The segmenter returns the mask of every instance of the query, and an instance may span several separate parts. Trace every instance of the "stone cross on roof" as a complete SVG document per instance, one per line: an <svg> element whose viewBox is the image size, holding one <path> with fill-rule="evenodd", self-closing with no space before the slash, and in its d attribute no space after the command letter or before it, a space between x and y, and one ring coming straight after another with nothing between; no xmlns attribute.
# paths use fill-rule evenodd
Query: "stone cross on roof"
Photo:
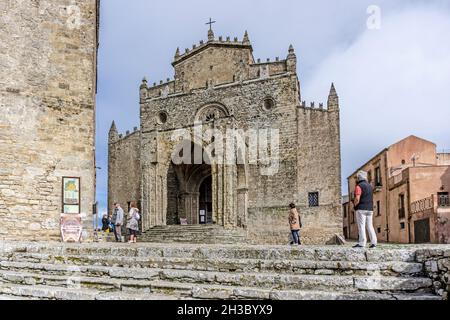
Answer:
<svg viewBox="0 0 450 320"><path fill-rule="evenodd" d="M210 18L208 23L205 24L210 26L210 31L212 31L212 24L216 23L216 21L212 21L212 18Z"/></svg>

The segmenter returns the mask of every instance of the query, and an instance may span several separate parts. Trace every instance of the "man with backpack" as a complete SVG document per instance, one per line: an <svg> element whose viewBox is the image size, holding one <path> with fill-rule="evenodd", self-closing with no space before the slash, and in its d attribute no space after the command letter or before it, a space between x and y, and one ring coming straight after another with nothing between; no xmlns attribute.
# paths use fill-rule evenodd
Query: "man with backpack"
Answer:
<svg viewBox="0 0 450 320"><path fill-rule="evenodd" d="M370 183L368 183L368 177L367 173L363 171L359 171L357 175L357 185L355 191L354 208L356 212L357 221L359 233L359 243L352 248L365 248L367 243L366 230L368 230L371 242L370 249L376 248L377 244L377 236L375 230L373 226L373 189Z"/></svg>

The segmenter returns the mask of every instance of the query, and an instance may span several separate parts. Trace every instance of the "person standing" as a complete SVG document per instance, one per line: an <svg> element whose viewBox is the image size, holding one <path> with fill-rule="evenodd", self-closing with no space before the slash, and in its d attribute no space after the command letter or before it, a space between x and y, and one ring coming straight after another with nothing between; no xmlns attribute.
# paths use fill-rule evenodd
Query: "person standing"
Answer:
<svg viewBox="0 0 450 320"><path fill-rule="evenodd" d="M289 207L290 207L289 218L289 223L292 234L294 240L293 245L301 245L300 236L300 230L302 227L301 217L296 208L295 204L291 203Z"/></svg>
<svg viewBox="0 0 450 320"><path fill-rule="evenodd" d="M124 212L119 203L117 203L113 205L115 206L115 207L113 215L114 231L116 242L122 242L122 227L124 220Z"/></svg>
<svg viewBox="0 0 450 320"><path fill-rule="evenodd" d="M139 222L140 218L139 211L135 203L133 203L132 202L130 211L128 217L127 228L130 236L130 240L129 243L136 243L137 241L137 236L139 229Z"/></svg>
<svg viewBox="0 0 450 320"><path fill-rule="evenodd" d="M354 208L356 212L357 221L359 233L359 243L353 247L356 248L365 248L367 243L366 228L369 233L371 244L370 248L376 248L377 244L377 238L373 224L373 187L369 183L367 177L367 173L363 171L359 171L357 175L357 185L355 191Z"/></svg>

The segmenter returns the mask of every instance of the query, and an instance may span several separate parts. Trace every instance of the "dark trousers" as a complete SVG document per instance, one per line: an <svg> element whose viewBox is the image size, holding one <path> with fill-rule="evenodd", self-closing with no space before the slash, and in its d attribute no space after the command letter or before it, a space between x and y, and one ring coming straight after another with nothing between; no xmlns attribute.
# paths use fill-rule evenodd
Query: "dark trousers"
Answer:
<svg viewBox="0 0 450 320"><path fill-rule="evenodd" d="M294 244L301 244L300 239L300 230L292 230L291 233L292 231L293 241L294 239Z"/></svg>
<svg viewBox="0 0 450 320"><path fill-rule="evenodd" d="M122 240L122 235L121 228L123 227L114 225L114 232L115 238L117 242L121 242Z"/></svg>

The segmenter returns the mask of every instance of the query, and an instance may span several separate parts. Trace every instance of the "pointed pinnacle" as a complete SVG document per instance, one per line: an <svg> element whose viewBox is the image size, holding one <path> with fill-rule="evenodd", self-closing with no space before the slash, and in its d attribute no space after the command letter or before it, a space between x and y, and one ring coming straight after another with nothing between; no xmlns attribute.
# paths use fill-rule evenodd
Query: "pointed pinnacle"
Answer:
<svg viewBox="0 0 450 320"><path fill-rule="evenodd" d="M249 44L250 42L249 36L247 30L246 30L244 35L243 42L245 44Z"/></svg>
<svg viewBox="0 0 450 320"><path fill-rule="evenodd" d="M117 130L116 126L115 121L113 121L111 126L110 131L117 131Z"/></svg>
<svg viewBox="0 0 450 320"><path fill-rule="evenodd" d="M331 86L329 95L332 96L337 96L337 91L336 91L334 83L332 83Z"/></svg>

